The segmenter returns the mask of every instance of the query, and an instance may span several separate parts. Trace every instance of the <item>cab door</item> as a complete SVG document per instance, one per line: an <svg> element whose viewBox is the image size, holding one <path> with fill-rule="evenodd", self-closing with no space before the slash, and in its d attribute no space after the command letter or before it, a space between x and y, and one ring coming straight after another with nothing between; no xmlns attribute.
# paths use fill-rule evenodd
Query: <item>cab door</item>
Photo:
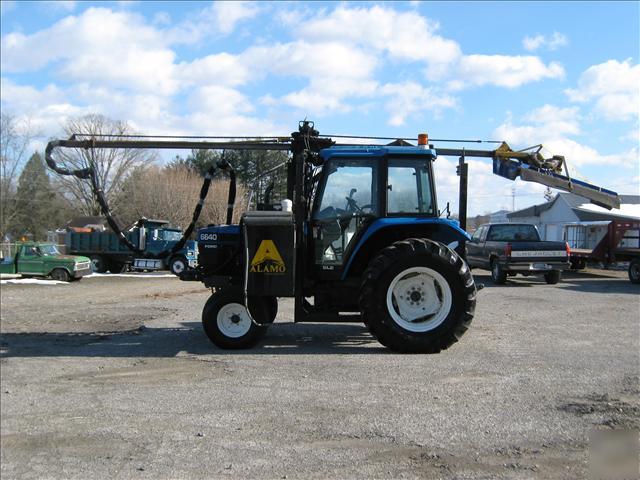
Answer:
<svg viewBox="0 0 640 480"><path fill-rule="evenodd" d="M21 249L18 261L18 269L17 273L27 274L44 275L44 260L37 246L22 246Z"/></svg>
<svg viewBox="0 0 640 480"><path fill-rule="evenodd" d="M341 158L334 158L325 165L325 172L319 184L312 217L312 223L314 242L314 262L322 270L338 270L343 266L349 249L353 245L356 238L370 219L378 216L378 166L375 159Z"/></svg>

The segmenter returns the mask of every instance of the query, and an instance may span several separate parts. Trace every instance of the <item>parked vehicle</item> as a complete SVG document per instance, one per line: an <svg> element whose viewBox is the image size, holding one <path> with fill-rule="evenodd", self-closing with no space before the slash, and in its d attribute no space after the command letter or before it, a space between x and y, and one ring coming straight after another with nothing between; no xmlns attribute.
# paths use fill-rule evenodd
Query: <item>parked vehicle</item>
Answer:
<svg viewBox="0 0 640 480"><path fill-rule="evenodd" d="M50 277L55 280L68 281L80 280L83 276L91 273L90 259L84 256L62 255L54 244L33 242L19 244L15 257L0 258L0 273L7 274L18 274L26 276Z"/></svg>
<svg viewBox="0 0 640 480"><path fill-rule="evenodd" d="M570 265L569 260L570 250L567 243L557 242L541 241L539 233L536 227L530 224L503 223L481 225L476 231L467 245L467 262L472 267L490 269L492 278L495 284L504 284L509 276L520 274L525 276L536 275L543 275L548 284L557 284L561 277L561 271L568 269Z"/></svg>
<svg viewBox="0 0 640 480"><path fill-rule="evenodd" d="M582 269L586 267L587 262L601 262L606 268L613 263L629 261L628 273L629 279L632 283L640 284L640 221L620 220L613 220L608 222L586 222L579 224L569 224L564 226L564 236L571 248L570 260L573 268Z"/></svg>
<svg viewBox="0 0 640 480"><path fill-rule="evenodd" d="M136 258L130 250L120 242L118 235L110 231L104 232L93 231L87 232L68 231L65 240L66 248L68 253L90 257L93 271L100 273L121 273L130 267L139 270L159 270L168 269L173 273L177 275L189 268L195 268L197 260L197 246L195 241L187 241L183 249L179 250L171 255L159 259L151 258ZM177 228L170 228L167 221L159 220L141 219L125 233L126 237L146 254L153 255L169 249L179 241L182 236L182 231Z"/></svg>

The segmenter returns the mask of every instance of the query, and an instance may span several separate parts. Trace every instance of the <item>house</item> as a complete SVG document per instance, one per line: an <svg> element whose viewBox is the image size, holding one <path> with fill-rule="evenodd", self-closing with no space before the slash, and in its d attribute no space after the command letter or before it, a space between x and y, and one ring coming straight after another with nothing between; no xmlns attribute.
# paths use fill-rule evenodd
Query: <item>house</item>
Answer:
<svg viewBox="0 0 640 480"><path fill-rule="evenodd" d="M584 242L589 244L576 248L587 248L601 239L607 231L607 225L613 220L640 221L640 195L620 195L621 203L620 208L611 210L591 204L587 199L570 193L559 193L553 200L507 214L509 222L530 223L537 226L542 238L549 241L567 241L567 225L581 226L585 238ZM637 231L629 233L630 239L635 238L635 244L626 246L638 246ZM633 243L631 239L627 243Z"/></svg>

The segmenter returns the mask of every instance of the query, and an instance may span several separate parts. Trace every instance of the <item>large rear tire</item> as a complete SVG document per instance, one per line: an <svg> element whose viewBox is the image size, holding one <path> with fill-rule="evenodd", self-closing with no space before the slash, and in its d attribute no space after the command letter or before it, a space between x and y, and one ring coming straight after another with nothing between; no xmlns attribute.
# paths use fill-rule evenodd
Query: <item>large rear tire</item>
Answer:
<svg viewBox="0 0 640 480"><path fill-rule="evenodd" d="M251 302L251 313L254 319L262 325L259 326L252 322L245 306L242 292L236 291L226 291L222 290L215 293L209 298L204 307L202 315L203 327L208 338L218 347L224 349L241 349L253 347L265 334L269 324L274 320L272 307L267 301L263 301L258 298Z"/></svg>
<svg viewBox="0 0 640 480"><path fill-rule="evenodd" d="M476 297L476 287L468 266L458 254L443 244L424 239L408 239L396 243L384 249L371 263L365 273L360 293L360 307L366 324L373 335L385 346L395 351L411 353L437 353L457 342L469 327L474 313Z"/></svg>

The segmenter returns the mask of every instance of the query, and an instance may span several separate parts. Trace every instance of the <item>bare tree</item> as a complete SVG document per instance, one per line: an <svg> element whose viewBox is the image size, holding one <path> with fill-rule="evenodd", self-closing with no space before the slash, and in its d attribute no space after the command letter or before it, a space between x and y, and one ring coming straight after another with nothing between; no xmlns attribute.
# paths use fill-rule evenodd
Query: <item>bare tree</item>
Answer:
<svg viewBox="0 0 640 480"><path fill-rule="evenodd" d="M4 237L10 229L16 213L15 205L16 179L27 158L27 151L31 142L36 136L29 120L25 119L20 120L10 113L2 112L0 116L0 240Z"/></svg>
<svg viewBox="0 0 640 480"><path fill-rule="evenodd" d="M155 154L147 150L137 149L109 149L105 148L85 149L62 149L58 151L59 159L70 168L86 168L92 165L96 170L98 179L108 202L112 203L121 192L122 186L129 175L139 166L151 164L155 159ZM93 114L78 118L70 119L64 127L66 135L79 134L98 137L108 140L118 135L124 135L133 133L127 122L115 121L100 115ZM73 177L61 177L60 182L66 192L73 200L79 210L87 215L101 215L101 209L96 200L89 181Z"/></svg>
<svg viewBox="0 0 640 480"><path fill-rule="evenodd" d="M162 219L167 220L173 224L185 228L191 222L193 210L199 198L199 194L203 179L199 174L187 167L162 168L155 166L145 168L139 168L131 175L125 184L123 194L118 201L118 210L120 219L129 224L142 217ZM199 222L199 226L214 223L223 223L226 219L228 187L228 182L224 180L213 180ZM240 216L246 203L244 189L239 186L236 198L236 207L234 213L237 220Z"/></svg>

